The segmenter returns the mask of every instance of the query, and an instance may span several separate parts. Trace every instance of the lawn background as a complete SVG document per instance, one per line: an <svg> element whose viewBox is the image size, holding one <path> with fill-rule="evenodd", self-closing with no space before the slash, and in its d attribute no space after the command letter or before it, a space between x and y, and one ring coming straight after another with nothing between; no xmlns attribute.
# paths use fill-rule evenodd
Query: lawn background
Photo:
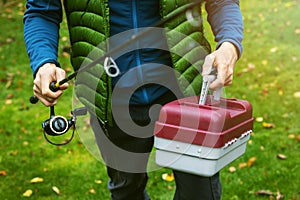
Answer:
<svg viewBox="0 0 300 200"><path fill-rule="evenodd" d="M253 134L247 146L247 153L221 171L221 176L223 187L223 200L229 200L276 199L277 193L284 195L284 199L295 200L300 200L300 170L299 145L300 135L299 114L300 106L299 101L300 55L300 1L268 0L263 1L253 0L243 0L241 4L245 26L244 53L236 67L233 85L225 89L227 97L246 99L252 103L256 120ZM32 93L32 76L23 40L22 16L24 11L25 1L16 0L7 2L0 7L0 86L1 90L0 97L0 198L10 200L27 198L32 199L109 199L106 183L107 179L104 165L96 160L86 149L77 136L68 146L56 147L49 144L44 140L41 130L41 122L49 117L49 110L40 104L31 105L28 100ZM171 172L165 168L148 174L150 177L147 189L153 200L171 200L175 187L174 181L169 182L162 179L162 174ZM60 59L62 66L70 72L71 67L67 55L63 50L68 48L67 31L64 23L61 30ZM68 89L65 93L56 107L57 113L64 115L72 109L72 90ZM260 190L271 191L275 195L256 195ZM29 182L36 177L44 178L42 182L34 183ZM24 198L23 193L28 190L32 190L32 195ZM60 191L59 195L52 190L55 185ZM211 33L207 31L207 36L213 43Z"/></svg>

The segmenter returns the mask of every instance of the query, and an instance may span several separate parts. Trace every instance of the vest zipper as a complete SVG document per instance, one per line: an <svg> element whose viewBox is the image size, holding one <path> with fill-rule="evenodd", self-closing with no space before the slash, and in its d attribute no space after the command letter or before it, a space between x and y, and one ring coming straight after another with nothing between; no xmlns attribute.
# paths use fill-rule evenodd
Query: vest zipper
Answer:
<svg viewBox="0 0 300 200"><path fill-rule="evenodd" d="M111 101L111 91L110 93L111 89L111 78L107 75L106 74L107 78L107 94L105 110L105 114L104 127L104 131L107 136L108 134L108 128L111 122L111 126L112 124L111 118L109 118L109 109L110 109L112 108L108 108L112 105L109 102L110 99ZM111 115L113 114L111 113L110 113Z"/></svg>
<svg viewBox="0 0 300 200"><path fill-rule="evenodd" d="M134 34L137 34L138 32L138 23L137 4L137 0L133 0L132 3L132 8L133 22ZM140 77L142 82L143 80L143 74L142 69L138 66L140 66L142 62L141 59L141 55L140 50L138 47L135 51L137 68L139 75L139 79ZM149 98L147 93L146 88L142 88L142 92L144 100L147 102L149 102ZM135 42L138 44L136 44L139 48L139 41Z"/></svg>
<svg viewBox="0 0 300 200"><path fill-rule="evenodd" d="M112 101L111 97L112 89L112 81L110 77L106 74L106 81L107 83L106 87L107 97L105 102L104 125L104 131L107 136L108 136L108 128L110 124L112 127L113 122L112 117L112 111L108 111L111 110L111 102L108 101ZM106 50L109 51L109 45L107 42L106 46ZM110 28L111 27L105 28L109 30L106 30L107 34L108 33L110 32ZM109 20L108 19L106 23L109 24ZM108 38L109 36L111 34L108 34Z"/></svg>

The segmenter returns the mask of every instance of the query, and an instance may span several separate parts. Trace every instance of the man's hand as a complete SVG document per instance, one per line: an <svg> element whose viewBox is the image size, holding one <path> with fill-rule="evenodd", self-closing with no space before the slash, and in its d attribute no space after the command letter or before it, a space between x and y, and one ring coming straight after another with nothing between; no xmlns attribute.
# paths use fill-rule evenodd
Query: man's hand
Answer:
<svg viewBox="0 0 300 200"><path fill-rule="evenodd" d="M57 103L57 99L62 95L63 91L64 90L68 88L68 83L66 83L59 87L60 90L56 91L58 92L52 92L49 88L50 83L54 81L56 82L61 80L65 78L66 74L64 70L51 63L47 63L42 66L39 69L34 80L34 85L33 87L34 95L39 98L40 101L46 106L52 106L56 104Z"/></svg>
<svg viewBox="0 0 300 200"><path fill-rule="evenodd" d="M218 49L207 56L206 55L205 61L203 65L202 75L205 76L211 73L212 67L216 67L217 69L217 79L211 83L210 88L211 90L215 90L223 86L227 86L232 84L233 78L234 67L238 57L238 54L236 48L232 43L228 42L225 42L221 44L221 45Z"/></svg>

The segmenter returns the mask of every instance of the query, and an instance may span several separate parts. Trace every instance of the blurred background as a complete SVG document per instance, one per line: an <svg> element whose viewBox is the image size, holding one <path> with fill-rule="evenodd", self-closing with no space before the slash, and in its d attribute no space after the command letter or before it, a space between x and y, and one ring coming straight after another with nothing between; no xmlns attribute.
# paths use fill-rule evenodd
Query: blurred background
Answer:
<svg viewBox="0 0 300 200"><path fill-rule="evenodd" d="M232 97L249 101L253 106L253 114L255 118L254 130L244 155L222 170L223 200L281 199L300 200L300 124L300 22L300 0L241 0L241 6L245 27L244 52L236 67L233 85L225 89L226 97ZM103 163L94 158L81 142L77 134L70 144L60 147L53 146L45 141L41 126L42 121L49 118L49 109L39 103L35 105L30 104L28 99L32 94L33 79L23 39L23 28L22 19L25 8L25 0L0 0L0 100L0 199L20 199L24 198L35 199L109 199L109 194L107 190L107 179ZM147 189L153 200L171 200L176 186L170 170L165 168L149 173L149 181ZM61 34L59 52L59 60L64 69L69 73L73 72L69 60L69 50L68 33L65 21L61 25ZM73 96L71 87L64 94L56 107L56 112L65 115L69 114L72 107ZM206 22L206 35L215 47L212 34Z"/></svg>

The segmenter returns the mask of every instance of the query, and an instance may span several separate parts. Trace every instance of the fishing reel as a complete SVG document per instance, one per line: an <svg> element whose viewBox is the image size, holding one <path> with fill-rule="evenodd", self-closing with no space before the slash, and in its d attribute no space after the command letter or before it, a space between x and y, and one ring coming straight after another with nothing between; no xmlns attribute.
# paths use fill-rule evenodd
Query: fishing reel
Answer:
<svg viewBox="0 0 300 200"><path fill-rule="evenodd" d="M53 145L59 146L68 144L73 139L76 128L76 120L77 116L82 116L87 114L87 110L85 107L77 108L72 111L71 112L71 116L72 115L70 119L67 119L66 117L59 115L55 115L55 113L54 106L50 106L50 118L42 122L42 127L44 132L44 136L47 142L48 142ZM69 139L64 141L63 143L56 143L50 140L48 136L61 136L68 132L70 128L73 128L72 133ZM38 98L36 96L32 96L31 98L30 96L30 101L33 105L34 104L38 102ZM54 92L58 90L56 86L55 87L55 82L52 82L49 87Z"/></svg>
<svg viewBox="0 0 300 200"><path fill-rule="evenodd" d="M70 119L67 119L66 117L58 115L55 115L54 108L54 106L50 106L50 118L42 122L42 127L44 131L44 136L47 141L51 144L58 146L64 145L69 143L73 139L75 130L76 130L76 117L79 116L86 115L88 110L84 107L74 109L71 113L72 115ZM68 132L70 128L73 128L70 138L62 143L55 143L50 140L48 136L59 136L63 135Z"/></svg>

